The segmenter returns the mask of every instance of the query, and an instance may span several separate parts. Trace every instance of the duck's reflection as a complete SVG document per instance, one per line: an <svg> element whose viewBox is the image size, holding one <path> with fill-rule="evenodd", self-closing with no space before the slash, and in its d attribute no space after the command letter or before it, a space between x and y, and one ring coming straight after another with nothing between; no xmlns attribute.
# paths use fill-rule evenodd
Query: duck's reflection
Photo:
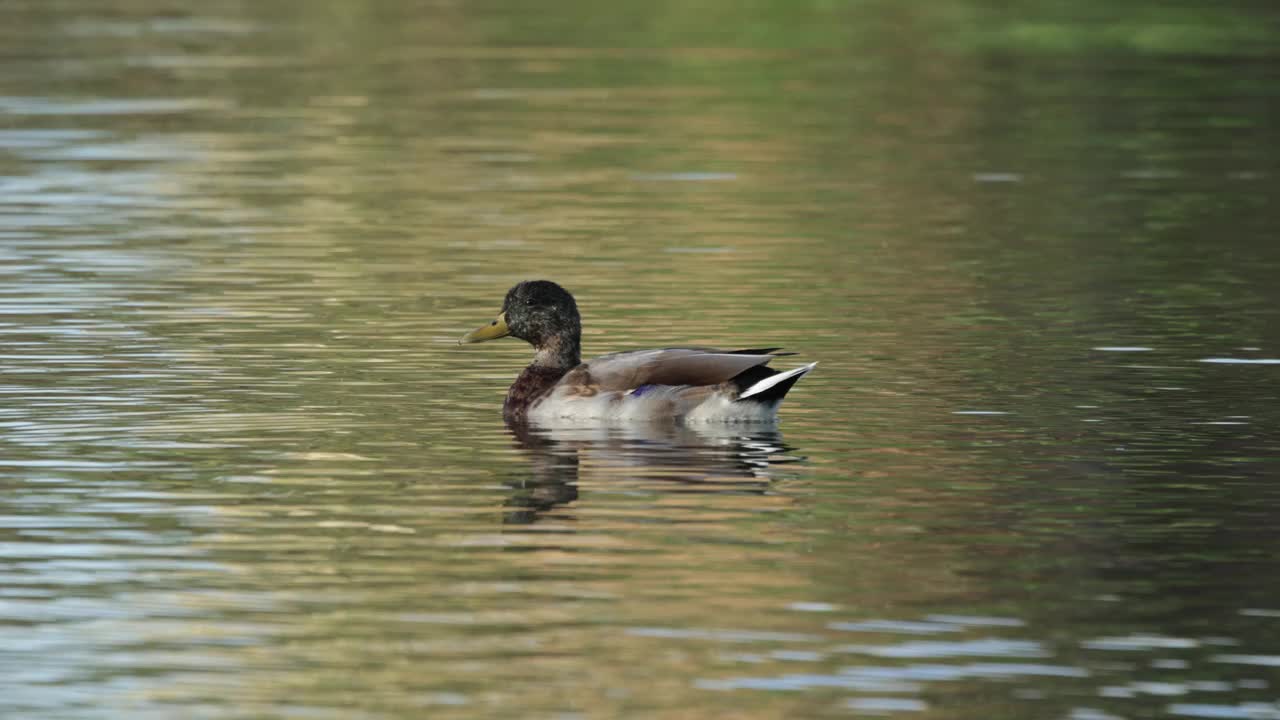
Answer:
<svg viewBox="0 0 1280 720"><path fill-rule="evenodd" d="M534 522L545 512L578 501L580 483L590 480L635 480L680 483L684 492L767 493L777 466L797 460L774 426L647 424L607 427L569 426L542 426L525 423L512 423L507 425L517 447L530 459L529 471L508 483L514 491L504 505L512 509L504 514L505 524L526 524Z"/></svg>

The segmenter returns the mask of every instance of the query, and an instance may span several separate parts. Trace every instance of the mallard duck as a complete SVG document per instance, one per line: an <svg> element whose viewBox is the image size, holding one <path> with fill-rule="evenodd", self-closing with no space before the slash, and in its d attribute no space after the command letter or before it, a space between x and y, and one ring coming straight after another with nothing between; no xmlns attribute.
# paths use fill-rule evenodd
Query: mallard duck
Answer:
<svg viewBox="0 0 1280 720"><path fill-rule="evenodd" d="M775 420L778 406L791 387L817 363L779 372L764 366L779 355L776 348L725 351L705 348L682 347L614 353L584 362L580 359L581 320L574 297L554 281L522 281L509 290L497 319L463 336L459 344L483 342L512 335L533 345L535 357L510 387L504 403L504 417L513 422L531 421L545 423L560 420L672 420L686 422L769 422Z"/></svg>

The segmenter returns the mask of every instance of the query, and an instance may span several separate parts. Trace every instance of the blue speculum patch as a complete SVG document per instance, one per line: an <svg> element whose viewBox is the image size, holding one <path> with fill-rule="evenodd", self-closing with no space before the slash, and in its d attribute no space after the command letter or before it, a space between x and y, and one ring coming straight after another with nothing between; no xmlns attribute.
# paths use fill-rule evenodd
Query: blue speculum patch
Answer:
<svg viewBox="0 0 1280 720"><path fill-rule="evenodd" d="M649 384L643 384L633 389L630 393L631 396L638 397L655 388L657 385Z"/></svg>

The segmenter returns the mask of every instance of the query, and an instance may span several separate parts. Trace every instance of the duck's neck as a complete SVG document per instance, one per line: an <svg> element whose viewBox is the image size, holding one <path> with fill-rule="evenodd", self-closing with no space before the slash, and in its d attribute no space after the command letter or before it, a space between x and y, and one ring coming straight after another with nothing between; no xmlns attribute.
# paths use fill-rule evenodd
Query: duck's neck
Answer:
<svg viewBox="0 0 1280 720"><path fill-rule="evenodd" d="M577 335L554 337L535 346L535 356L533 361L520 375L509 389L504 406L504 415L508 421L525 421L530 407L552 389L561 378L580 363L580 341Z"/></svg>
<svg viewBox="0 0 1280 720"><path fill-rule="evenodd" d="M535 355L531 367L566 372L580 364L580 337L576 334L571 335L556 335L544 340L535 346Z"/></svg>

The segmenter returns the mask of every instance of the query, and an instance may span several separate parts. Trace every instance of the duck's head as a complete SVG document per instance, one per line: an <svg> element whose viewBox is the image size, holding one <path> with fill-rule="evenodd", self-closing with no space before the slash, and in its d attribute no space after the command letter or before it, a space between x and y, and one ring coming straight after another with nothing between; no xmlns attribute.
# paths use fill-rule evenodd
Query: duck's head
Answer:
<svg viewBox="0 0 1280 720"><path fill-rule="evenodd" d="M508 335L525 340L538 349L540 357L544 354L557 356L560 361L576 364L581 332L580 316L573 296L558 284L544 280L520 282L508 291L501 311L495 320L465 335L459 343L477 343L504 337Z"/></svg>

